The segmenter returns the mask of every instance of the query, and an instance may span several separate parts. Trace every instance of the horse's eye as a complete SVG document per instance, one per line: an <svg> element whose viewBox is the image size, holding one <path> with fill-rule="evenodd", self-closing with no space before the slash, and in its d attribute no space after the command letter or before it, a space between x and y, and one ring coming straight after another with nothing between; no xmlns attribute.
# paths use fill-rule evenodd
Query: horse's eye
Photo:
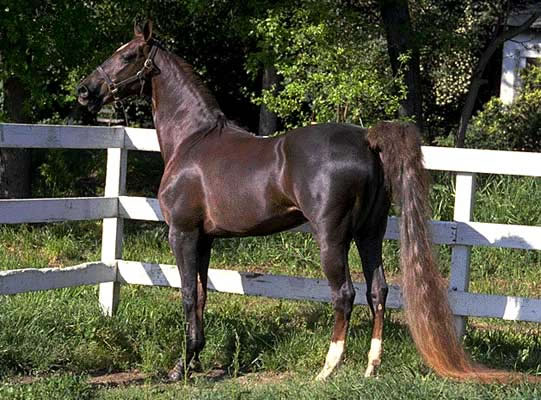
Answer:
<svg viewBox="0 0 541 400"><path fill-rule="evenodd" d="M122 61L123 61L127 63L132 62L137 56L137 54L135 53L128 53L121 56Z"/></svg>

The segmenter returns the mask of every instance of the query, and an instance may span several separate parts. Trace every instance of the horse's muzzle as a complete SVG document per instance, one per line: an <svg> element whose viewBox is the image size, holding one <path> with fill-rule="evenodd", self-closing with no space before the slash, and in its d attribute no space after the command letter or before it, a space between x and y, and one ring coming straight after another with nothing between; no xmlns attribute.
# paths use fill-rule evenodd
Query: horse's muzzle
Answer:
<svg viewBox="0 0 541 400"><path fill-rule="evenodd" d="M84 85L80 85L76 88L78 100L81 105L85 106L88 104L89 96L90 93L88 88Z"/></svg>
<svg viewBox="0 0 541 400"><path fill-rule="evenodd" d="M83 106L86 106L90 112L96 113L100 110L103 104L103 100L100 95L90 89L87 85L80 84L76 89L78 102Z"/></svg>

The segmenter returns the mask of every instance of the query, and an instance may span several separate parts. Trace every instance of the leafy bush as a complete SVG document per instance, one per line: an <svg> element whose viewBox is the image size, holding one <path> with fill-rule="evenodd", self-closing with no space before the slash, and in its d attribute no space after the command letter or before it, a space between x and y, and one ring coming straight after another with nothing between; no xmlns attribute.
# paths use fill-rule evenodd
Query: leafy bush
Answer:
<svg viewBox="0 0 541 400"><path fill-rule="evenodd" d="M541 151L541 67L531 66L522 72L523 87L520 93L513 103L505 106L498 98L491 99L477 115L472 119L466 137L466 147L505 150Z"/></svg>
<svg viewBox="0 0 541 400"><path fill-rule="evenodd" d="M395 117L399 102L406 94L400 77L394 79L390 70L385 43L377 25L372 25L357 14L323 2L319 7L273 9L268 11L267 17L254 21L255 28L251 33L258 41L259 52L251 53L246 69L254 75L264 66L273 65L282 81L272 89L264 90L262 95L254 99L257 104L264 104L283 119L286 129L317 122L341 122L364 123Z"/></svg>
<svg viewBox="0 0 541 400"><path fill-rule="evenodd" d="M105 181L106 152L101 150L78 150L52 149L44 150L40 149L33 152L33 162L37 167L34 173L33 195L39 197L57 197L90 196L102 195Z"/></svg>

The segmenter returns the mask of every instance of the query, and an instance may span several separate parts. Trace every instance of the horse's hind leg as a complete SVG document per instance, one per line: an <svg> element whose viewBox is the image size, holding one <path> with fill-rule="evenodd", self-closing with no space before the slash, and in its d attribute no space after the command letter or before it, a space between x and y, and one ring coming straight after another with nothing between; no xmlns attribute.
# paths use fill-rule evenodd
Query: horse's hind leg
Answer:
<svg viewBox="0 0 541 400"><path fill-rule="evenodd" d="M321 261L324 272L328 280L331 291L331 295L335 318L331 342L323 369L315 379L322 380L326 379L339 364L342 360L349 323L354 302L355 292L351 279L347 260L350 240L341 240L337 242L330 240L327 235L317 235L320 246Z"/></svg>
<svg viewBox="0 0 541 400"><path fill-rule="evenodd" d="M174 381L180 380L187 371L191 363L198 360L198 356L205 343L203 327L203 310L206 298L206 289L201 288L206 285L206 274L210 253L211 241L198 231L182 232L170 226L169 241L175 255L181 278L181 289L183 305L186 319L185 332L185 341L186 345L184 353L179 359L175 366L169 373L169 378Z"/></svg>
<svg viewBox="0 0 541 400"><path fill-rule="evenodd" d="M201 365L199 357L200 352L203 350L205 344L204 325L204 310L206 305L208 276L208 269L210 260L212 241L212 239L204 237L198 243L198 254L200 254L200 259L198 263L198 273L197 296L196 318L198 322L197 325L200 330L199 336L200 338L199 345L196 349L193 361L190 366L190 368L197 371L201 369Z"/></svg>
<svg viewBox="0 0 541 400"><path fill-rule="evenodd" d="M385 304L388 291L388 287L385 278L382 261L382 240L383 232L380 237L374 238L365 238L358 236L354 238L361 258L367 287L367 300L373 317L372 336L370 350L368 354L368 364L365 373L365 377L369 377L374 375L381 362L383 331Z"/></svg>

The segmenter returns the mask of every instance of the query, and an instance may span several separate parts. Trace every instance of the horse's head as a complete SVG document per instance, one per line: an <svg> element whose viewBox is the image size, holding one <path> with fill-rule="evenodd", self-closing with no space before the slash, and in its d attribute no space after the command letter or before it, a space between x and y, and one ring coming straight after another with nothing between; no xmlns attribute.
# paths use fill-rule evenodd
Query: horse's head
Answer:
<svg viewBox="0 0 541 400"><path fill-rule="evenodd" d="M143 91L145 82L156 69L153 62L153 58L157 48L157 44L153 44L152 37L152 24L150 20L141 25L136 23L134 27L134 38L119 48L102 64L94 71L80 82L77 88L78 102L88 107L90 111L95 112L99 111L103 105L114 101L118 101L131 95L139 94Z"/></svg>

